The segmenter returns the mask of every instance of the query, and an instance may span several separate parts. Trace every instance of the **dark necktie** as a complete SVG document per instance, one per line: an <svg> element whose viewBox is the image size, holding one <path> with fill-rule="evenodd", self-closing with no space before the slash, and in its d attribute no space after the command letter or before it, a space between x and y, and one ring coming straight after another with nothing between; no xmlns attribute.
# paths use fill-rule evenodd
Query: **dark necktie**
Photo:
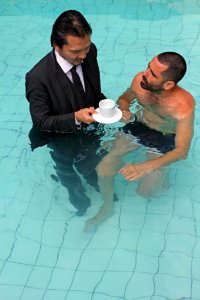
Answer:
<svg viewBox="0 0 200 300"><path fill-rule="evenodd" d="M79 76L76 71L76 66L73 66L71 70L70 70L72 75L72 79L74 84L80 93L82 97L82 99L81 99L83 102L84 104L85 92Z"/></svg>

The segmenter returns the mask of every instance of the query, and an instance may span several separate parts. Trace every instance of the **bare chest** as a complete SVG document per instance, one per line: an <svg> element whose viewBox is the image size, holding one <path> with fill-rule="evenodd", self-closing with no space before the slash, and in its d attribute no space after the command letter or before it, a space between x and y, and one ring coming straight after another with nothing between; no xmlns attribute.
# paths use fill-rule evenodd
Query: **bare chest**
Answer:
<svg viewBox="0 0 200 300"><path fill-rule="evenodd" d="M165 119L173 119L174 114L176 110L175 106L172 103L172 102L165 99L160 100L150 93L138 93L137 96L138 103L142 106L144 110L149 112L164 120Z"/></svg>
<svg viewBox="0 0 200 300"><path fill-rule="evenodd" d="M176 110L174 106L169 104L168 105L167 101L160 101L156 98L150 95L146 95L145 93L143 94L138 94L137 96L138 102L142 108L142 114L140 120L144 123L149 127L165 133L171 133L175 132L176 125L175 110Z"/></svg>

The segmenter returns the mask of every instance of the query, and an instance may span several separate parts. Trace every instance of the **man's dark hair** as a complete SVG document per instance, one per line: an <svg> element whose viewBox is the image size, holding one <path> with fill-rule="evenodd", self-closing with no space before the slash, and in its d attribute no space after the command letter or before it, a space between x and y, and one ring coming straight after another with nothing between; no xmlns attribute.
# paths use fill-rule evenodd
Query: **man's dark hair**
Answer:
<svg viewBox="0 0 200 300"><path fill-rule="evenodd" d="M172 80L176 84L182 79L186 72L187 67L185 59L179 54L175 52L162 52L164 53L160 53L157 57L159 62L168 66L168 69L162 73L165 81Z"/></svg>
<svg viewBox="0 0 200 300"><path fill-rule="evenodd" d="M62 48L63 44L67 44L66 36L70 35L79 37L83 38L86 35L91 35L92 31L91 27L87 21L81 13L75 10L69 10L64 12L58 17L53 25L52 29L51 38L51 47L52 45L53 47L54 43L59 46L58 47Z"/></svg>

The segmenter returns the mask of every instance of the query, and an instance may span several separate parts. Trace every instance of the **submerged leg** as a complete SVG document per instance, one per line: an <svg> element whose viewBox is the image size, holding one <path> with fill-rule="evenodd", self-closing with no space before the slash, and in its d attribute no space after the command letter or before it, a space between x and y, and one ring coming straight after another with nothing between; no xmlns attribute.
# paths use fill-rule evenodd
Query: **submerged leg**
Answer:
<svg viewBox="0 0 200 300"><path fill-rule="evenodd" d="M75 171L74 173L66 174L67 173L63 174L57 173L62 184L64 186L67 188L69 195L69 200L73 206L77 209L77 215L80 216L84 215L88 208L91 204L91 202L89 198L86 194L85 188L84 188L80 179L78 175L77 175Z"/></svg>
<svg viewBox="0 0 200 300"><path fill-rule="evenodd" d="M56 153L51 152L51 155L55 163L55 164L54 168L60 181L63 186L67 188L69 195L69 200L73 206L77 209L77 215L82 216L86 212L88 208L91 204L89 197L86 194L85 188L84 187L79 176L76 171L75 171L71 161L66 160L64 155L61 153L54 152Z"/></svg>
<svg viewBox="0 0 200 300"><path fill-rule="evenodd" d="M164 169L158 169L160 170L156 170L151 173L146 175L143 177L138 185L137 189L137 193L141 196L145 198L147 198L156 195L156 193L162 192L162 191L167 189L167 183L166 170Z"/></svg>
<svg viewBox="0 0 200 300"><path fill-rule="evenodd" d="M122 160L123 155L127 153L136 148L132 141L124 135L120 135L116 140L112 148L108 154L103 157L103 158L97 166L96 170L97 170L99 188L103 198L103 204L98 212L95 216L90 219L86 221L85 228L86 231L90 229L94 226L99 224L111 215L112 211L113 202L114 196L114 178L120 169L124 164Z"/></svg>
<svg viewBox="0 0 200 300"><path fill-rule="evenodd" d="M138 185L137 192L139 195L145 198L153 196L157 193L162 192L162 191L167 189L168 187L167 178L166 173L167 175L167 167L165 167L156 170L144 176L140 181ZM148 153L148 159L153 159L160 156L160 154L152 153Z"/></svg>
<svg viewBox="0 0 200 300"><path fill-rule="evenodd" d="M103 204L100 208L96 215L89 219L85 222L85 226L84 231L87 231L97 227L95 226L101 223L111 216L112 216L113 212L113 204L114 184L114 177L106 178L106 179L102 177L100 178L99 179L99 184L100 190L104 191L102 192L104 200Z"/></svg>

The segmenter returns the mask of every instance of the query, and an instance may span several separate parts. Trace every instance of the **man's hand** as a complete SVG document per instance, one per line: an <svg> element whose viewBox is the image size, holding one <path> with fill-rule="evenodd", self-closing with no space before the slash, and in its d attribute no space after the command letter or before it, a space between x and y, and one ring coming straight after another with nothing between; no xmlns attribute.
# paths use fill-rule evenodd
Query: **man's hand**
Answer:
<svg viewBox="0 0 200 300"><path fill-rule="evenodd" d="M125 110L122 110L122 116L121 121L125 122L129 122L129 121L133 120L133 113L129 111Z"/></svg>
<svg viewBox="0 0 200 300"><path fill-rule="evenodd" d="M123 168L119 170L119 173L123 175L126 180L131 181L136 180L142 177L146 174L151 172L153 169L151 165L145 162L146 163L134 164L129 164L124 167Z"/></svg>
<svg viewBox="0 0 200 300"><path fill-rule="evenodd" d="M80 110L76 112L75 113L75 119L80 122L82 122L88 124L89 124L95 121L93 118L92 114L96 113L95 109L93 108L95 107L88 107L90 108L85 108Z"/></svg>

